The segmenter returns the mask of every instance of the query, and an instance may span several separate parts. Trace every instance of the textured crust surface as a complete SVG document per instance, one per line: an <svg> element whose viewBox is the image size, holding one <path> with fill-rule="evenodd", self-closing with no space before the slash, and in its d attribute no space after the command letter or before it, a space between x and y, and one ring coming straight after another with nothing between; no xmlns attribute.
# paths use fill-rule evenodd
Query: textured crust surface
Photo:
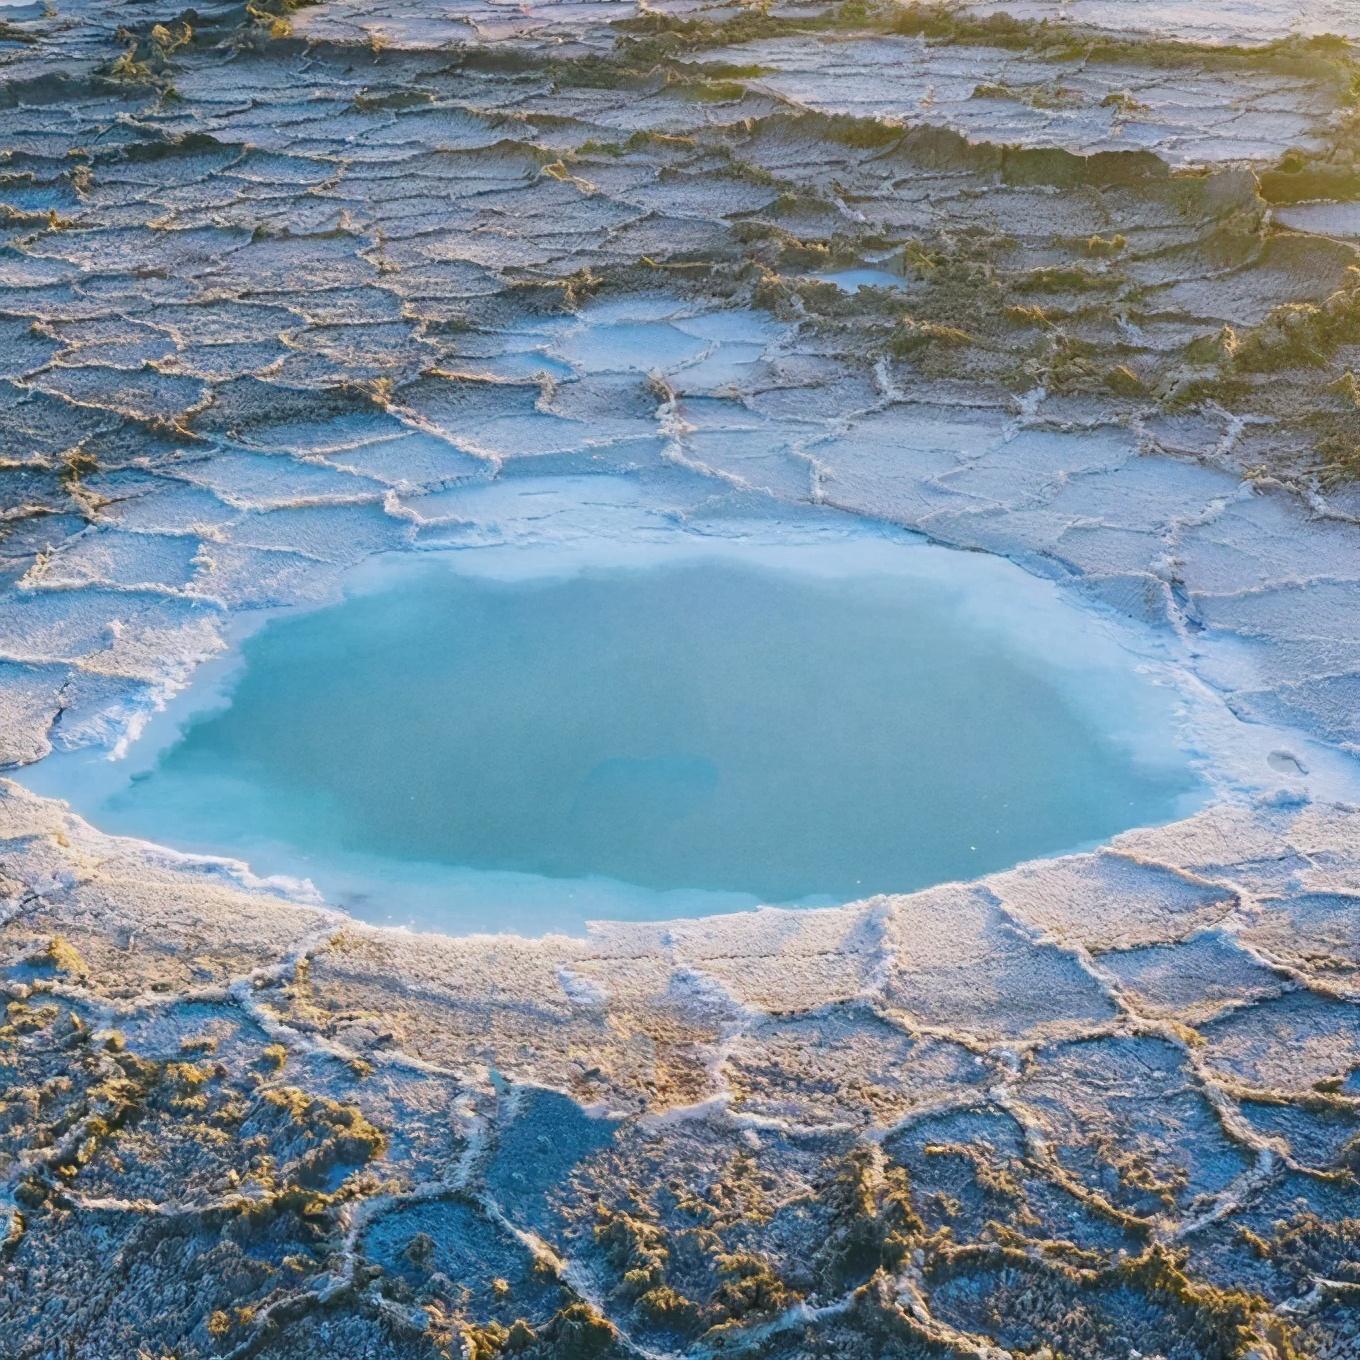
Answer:
<svg viewBox="0 0 1360 1360"><path fill-rule="evenodd" d="M362 3L120 6L10 5L0 50L0 763L17 774L55 749L122 744L250 610L322 600L372 554L437 546L732 533L760 517L821 535L862 516L1005 557L1158 634L1191 680L1243 718L1288 729L1269 789L1222 777L1221 797L1195 818L978 881L833 909L594 928L586 938L432 937L365 926L235 866L110 837L15 782L0 783L0 1350L27 1360L711 1355L1346 1360L1360 1345L1360 814L1321 777L1360 749L1360 170L1351 7L1247 0L1207 7L1126 0L911 6Z"/></svg>

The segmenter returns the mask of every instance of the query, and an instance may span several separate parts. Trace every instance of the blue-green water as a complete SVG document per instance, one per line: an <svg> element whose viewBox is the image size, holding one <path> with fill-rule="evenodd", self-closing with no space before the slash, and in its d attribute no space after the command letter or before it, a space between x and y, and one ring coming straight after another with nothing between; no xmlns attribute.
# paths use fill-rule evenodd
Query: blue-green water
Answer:
<svg viewBox="0 0 1360 1360"><path fill-rule="evenodd" d="M241 854L258 870L310 875L327 895L374 919L407 919L446 929L572 929L589 917L663 916L775 902L840 901L970 876L1174 816L1196 784L1168 737L1174 699L1093 640L1047 656L1042 634L1053 626L1029 582L1014 599L931 572L803 570L756 556L665 559L505 577L430 563L412 566L331 607L277 618L245 640L226 706L192 712L152 766L86 809L100 825L189 849Z"/></svg>

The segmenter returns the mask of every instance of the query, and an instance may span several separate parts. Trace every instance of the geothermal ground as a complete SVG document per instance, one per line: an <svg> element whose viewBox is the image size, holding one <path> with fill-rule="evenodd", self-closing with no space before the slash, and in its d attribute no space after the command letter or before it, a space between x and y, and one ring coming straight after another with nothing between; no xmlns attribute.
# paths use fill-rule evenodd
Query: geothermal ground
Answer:
<svg viewBox="0 0 1360 1360"><path fill-rule="evenodd" d="M0 754L0 1164L0 1353L18 1360L748 1357L1353 1360L1360 1352L1360 4L1352 0L1020 0L939 5L326 0L315 5L23 0L0 7ZM1099 625L1137 630L1178 678L1208 804L1187 820L1124 832L1093 851L837 908L593 926L584 935L437 935L371 926L244 865L117 838L36 789L45 767L82 751L130 753L153 714L260 611L318 606L377 554L743 539L756 523L775 540L905 532L1012 561Z"/></svg>

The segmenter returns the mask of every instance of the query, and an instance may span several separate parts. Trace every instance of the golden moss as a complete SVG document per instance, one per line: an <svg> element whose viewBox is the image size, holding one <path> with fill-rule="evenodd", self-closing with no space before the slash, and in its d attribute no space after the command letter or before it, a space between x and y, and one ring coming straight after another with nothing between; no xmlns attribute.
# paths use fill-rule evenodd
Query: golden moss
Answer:
<svg viewBox="0 0 1360 1360"><path fill-rule="evenodd" d="M246 0L245 11L255 28L273 39L286 39L292 35L291 15L298 10L318 1L316 0Z"/></svg>
<svg viewBox="0 0 1360 1360"><path fill-rule="evenodd" d="M1109 287L1114 280L1110 276L1096 273L1079 265L1050 266L1033 269L1015 280L1014 287L1021 292L1081 292Z"/></svg>
<svg viewBox="0 0 1360 1360"><path fill-rule="evenodd" d="M546 1353L555 1360L593 1360L614 1350L619 1336L614 1326L591 1305L582 1301L570 1304L557 1313L542 1333L547 1341Z"/></svg>
<svg viewBox="0 0 1360 1360"><path fill-rule="evenodd" d="M163 58L185 46L192 40L193 32L188 22L182 20L169 26L158 23L151 27L149 37L158 55Z"/></svg>
<svg viewBox="0 0 1360 1360"><path fill-rule="evenodd" d="M788 1287L765 1259L750 1252L739 1252L719 1256L715 1262L717 1270L724 1278L714 1295L713 1303L732 1318L743 1319L752 1316L770 1316L780 1313L797 1301L799 1296Z"/></svg>
<svg viewBox="0 0 1360 1360"><path fill-rule="evenodd" d="M700 1329L704 1322L704 1313L698 1304L682 1295L669 1286L661 1285L652 1288L637 1298L636 1306L639 1312L655 1325L683 1332L694 1332Z"/></svg>
<svg viewBox="0 0 1360 1360"><path fill-rule="evenodd" d="M623 1288L626 1293L636 1296L661 1283L665 1266L669 1256L664 1230L656 1223L643 1215L646 1211L639 1205L634 1204L632 1213L611 1209L599 1202L596 1207L595 1241L603 1248L607 1260L623 1274Z"/></svg>
<svg viewBox="0 0 1360 1360"><path fill-rule="evenodd" d="M1121 234L1116 234L1110 237L1103 237L1099 235L1094 235L1088 238L1083 244L1084 251L1089 255L1099 258L1108 258L1122 253L1128 246L1127 238Z"/></svg>
<svg viewBox="0 0 1360 1360"><path fill-rule="evenodd" d="M900 356L910 356L933 345L955 348L975 343L975 338L967 332L957 327L906 317L900 321L889 342L890 351Z"/></svg>
<svg viewBox="0 0 1360 1360"><path fill-rule="evenodd" d="M132 84L150 84L153 79L153 72L146 62L139 59L137 45L134 43L108 65L105 72L108 78L121 83Z"/></svg>
<svg viewBox="0 0 1360 1360"><path fill-rule="evenodd" d="M493 1360L504 1348L509 1336L509 1330L497 1322L491 1322L476 1324L464 1323L460 1329L465 1344L464 1349L466 1360Z"/></svg>
<svg viewBox="0 0 1360 1360"><path fill-rule="evenodd" d="M1185 1254L1173 1252L1160 1244L1154 1244L1145 1254L1114 1266L1113 1273L1119 1278L1138 1287L1150 1296L1168 1301L1195 1320L1196 1329L1213 1337L1224 1357L1245 1359L1260 1342L1262 1327L1268 1324L1271 1308L1264 1298L1241 1290L1225 1289L1191 1280L1184 1272ZM1277 1332L1272 1337L1279 1360L1293 1360L1293 1352L1286 1339Z"/></svg>
<svg viewBox="0 0 1360 1360"><path fill-rule="evenodd" d="M1360 267L1352 266L1343 285L1320 304L1308 303L1286 304L1274 308L1260 325L1249 331L1237 334L1229 333L1227 346L1232 365L1241 372L1271 372L1290 367L1325 365L1341 345L1360 343Z"/></svg>
<svg viewBox="0 0 1360 1360"><path fill-rule="evenodd" d="M60 935L51 937L47 944L27 955L25 961L32 967L49 970L69 976L78 977L86 975L87 968L79 952Z"/></svg>

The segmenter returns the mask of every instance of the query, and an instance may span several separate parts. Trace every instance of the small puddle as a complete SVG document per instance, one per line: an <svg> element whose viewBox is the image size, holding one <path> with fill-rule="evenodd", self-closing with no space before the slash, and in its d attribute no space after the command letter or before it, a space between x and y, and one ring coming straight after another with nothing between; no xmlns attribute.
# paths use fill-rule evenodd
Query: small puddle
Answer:
<svg viewBox="0 0 1360 1360"><path fill-rule="evenodd" d="M831 283L844 292L855 293L864 288L876 288L902 291L907 285L903 276L884 269L868 267L814 273L811 277L821 282Z"/></svg>
<svg viewBox="0 0 1360 1360"><path fill-rule="evenodd" d="M240 856L259 872L303 876L358 916L456 932L578 930L588 918L666 918L776 904L827 904L973 876L1180 815L1205 793L1175 739L1180 697L1121 645L1117 628L1066 603L1056 589L999 559L868 537L832 545L471 549L381 560L358 574L344 600L309 612L280 613L244 639L231 663L172 703L122 762L72 754L35 766L27 783L67 798L100 827L188 850Z"/></svg>

